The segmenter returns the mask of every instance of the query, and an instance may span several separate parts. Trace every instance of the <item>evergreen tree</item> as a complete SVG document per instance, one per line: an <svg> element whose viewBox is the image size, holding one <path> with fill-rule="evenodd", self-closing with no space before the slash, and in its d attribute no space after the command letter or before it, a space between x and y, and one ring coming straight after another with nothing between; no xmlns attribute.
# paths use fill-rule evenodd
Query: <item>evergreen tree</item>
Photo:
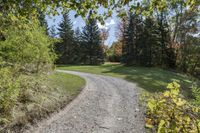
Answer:
<svg viewBox="0 0 200 133"><path fill-rule="evenodd" d="M168 24L166 20L166 15L163 11L157 15L157 19L156 19L152 17L154 16L145 18L145 17L140 15L136 13L130 13L130 15L128 19L128 24L124 32L124 42L125 42L123 46L123 56L122 61L127 65L131 65L152 66L173 67L174 67L176 63L175 60L176 59L175 55L174 50L169 44L170 37L168 28L169 28Z"/></svg>
<svg viewBox="0 0 200 133"><path fill-rule="evenodd" d="M57 43L55 47L56 47L55 49L59 56L57 63L62 64L72 64L76 62L77 55L75 54L76 44L74 40L74 31L72 29L72 24L70 19L69 18L69 13L67 12L63 14L63 18L61 23L59 25L58 32L59 36L62 40L62 42L61 43Z"/></svg>
<svg viewBox="0 0 200 133"><path fill-rule="evenodd" d="M159 36L158 31L158 27L156 22L153 18L149 17L146 17L144 21L144 27L143 34L141 36L141 44L140 49L141 47L140 64L143 66L152 66L157 65L159 57L159 45L158 38Z"/></svg>
<svg viewBox="0 0 200 133"><path fill-rule="evenodd" d="M104 62L104 56L102 44L101 42L100 31L98 27L97 22L96 20L92 18L92 11L90 11L90 13L88 17L88 22L84 28L83 27L82 38L83 44L82 44L84 49L83 50L84 54L83 58L84 60L83 62L87 64L100 64Z"/></svg>
<svg viewBox="0 0 200 133"><path fill-rule="evenodd" d="M135 53L135 47L134 32L135 29L133 28L135 28L133 24L133 16L134 18L133 14L130 13L128 20L128 24L125 30L124 31L124 41L125 43L123 47L123 53L122 62L126 64L130 64L128 65L134 64L132 63L136 61L135 60L134 58L136 54Z"/></svg>
<svg viewBox="0 0 200 133"><path fill-rule="evenodd" d="M81 63L82 58L84 53L83 52L82 43L81 36L81 34L82 36L81 31L79 27L77 28L76 28L74 36L75 40L75 44L76 48L75 49L75 53L74 53L76 56L76 60L75 58L76 62L77 63Z"/></svg>
<svg viewBox="0 0 200 133"><path fill-rule="evenodd" d="M135 13L130 13L129 19L128 21L128 25L125 30L124 37L125 37L124 39L125 43L123 47L123 58L122 60L125 64L130 65L136 65L138 64L140 59L139 58L140 51L139 49L141 41L141 37L143 29L142 20L141 22L141 17Z"/></svg>
<svg viewBox="0 0 200 133"><path fill-rule="evenodd" d="M75 33L75 38L78 44L79 43L81 42L81 36L82 34L80 28L78 28L80 27L76 28Z"/></svg>
<svg viewBox="0 0 200 133"><path fill-rule="evenodd" d="M168 41L170 41L169 26L167 20L167 13L163 11L164 12L159 13L157 17L158 21L158 24L159 28L158 29L160 38L159 39L160 44L161 48L160 65L163 67L175 67L176 62L175 59L176 57L175 56L174 49L170 46L170 42Z"/></svg>
<svg viewBox="0 0 200 133"><path fill-rule="evenodd" d="M55 25L52 25L54 26L50 27L49 33L47 33L51 36L49 37L55 38L57 34L56 31Z"/></svg>

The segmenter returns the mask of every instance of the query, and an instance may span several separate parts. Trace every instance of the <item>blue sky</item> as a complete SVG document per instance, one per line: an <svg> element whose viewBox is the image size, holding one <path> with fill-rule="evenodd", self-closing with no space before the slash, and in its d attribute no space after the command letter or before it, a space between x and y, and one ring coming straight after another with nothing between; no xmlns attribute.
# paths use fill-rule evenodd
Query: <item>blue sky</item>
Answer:
<svg viewBox="0 0 200 133"><path fill-rule="evenodd" d="M102 29L108 29L109 31L109 36L105 43L107 45L111 45L115 40L116 42L116 34L115 36L116 30L116 26L119 20L116 15L115 12L112 17L107 19L106 21L105 19L105 25L101 25L99 22L97 23L99 28ZM85 26L85 21L80 16L76 18L74 17L75 13L74 11L71 11L69 14L71 21L73 24L73 28L76 29L77 27L81 28ZM50 18L51 17L47 17L47 21L49 26L50 27L54 25L57 27L57 25L61 22L62 18L62 15L56 15L58 16L54 16ZM100 8L100 12L103 12L102 8L101 10Z"/></svg>

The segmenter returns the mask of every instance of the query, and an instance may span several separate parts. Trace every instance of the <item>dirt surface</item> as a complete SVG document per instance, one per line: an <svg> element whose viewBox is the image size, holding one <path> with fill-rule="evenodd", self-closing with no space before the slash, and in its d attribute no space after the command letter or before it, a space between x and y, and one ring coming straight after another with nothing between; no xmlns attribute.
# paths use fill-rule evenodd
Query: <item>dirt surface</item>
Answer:
<svg viewBox="0 0 200 133"><path fill-rule="evenodd" d="M76 99L71 102L67 107L60 112L54 115L50 118L40 123L40 126L28 132L35 133L145 133L143 110L139 107L138 94L139 96L138 90L136 84L128 82L122 79L85 73L68 71L62 70L58 70L61 72L73 74L82 77L87 81L86 86Z"/></svg>

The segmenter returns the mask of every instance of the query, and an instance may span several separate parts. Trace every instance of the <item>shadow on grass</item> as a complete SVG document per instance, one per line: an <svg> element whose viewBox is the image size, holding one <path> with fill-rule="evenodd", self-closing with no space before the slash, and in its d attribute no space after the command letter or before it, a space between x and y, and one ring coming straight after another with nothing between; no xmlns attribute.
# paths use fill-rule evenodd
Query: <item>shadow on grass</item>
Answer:
<svg viewBox="0 0 200 133"><path fill-rule="evenodd" d="M161 92L165 90L166 90L166 86L167 84L173 82L171 81L176 81L180 83L185 92L185 96L189 97L190 93L191 95L191 90L188 88L191 86L192 82L187 76L181 75L174 72L167 71L162 69L154 68L136 67L128 67L120 65L117 66L109 67L109 70L101 72L104 73L112 73L120 75L127 80L134 82L135 82L139 85L138 86L146 90L151 93L157 92Z"/></svg>
<svg viewBox="0 0 200 133"><path fill-rule="evenodd" d="M180 83L181 84L184 96L189 97L190 97L191 93L191 89L188 88L191 87L192 82L192 78L190 78L184 75L169 71L157 68L137 67L130 67L124 66L120 64L105 64L103 65L92 66L88 65L60 65L59 68L67 70L86 72L90 73L107 75L117 77L123 78L129 81L134 82L138 84L138 86L151 93L157 92L161 92L165 90L168 83L171 83L172 81L176 81Z"/></svg>

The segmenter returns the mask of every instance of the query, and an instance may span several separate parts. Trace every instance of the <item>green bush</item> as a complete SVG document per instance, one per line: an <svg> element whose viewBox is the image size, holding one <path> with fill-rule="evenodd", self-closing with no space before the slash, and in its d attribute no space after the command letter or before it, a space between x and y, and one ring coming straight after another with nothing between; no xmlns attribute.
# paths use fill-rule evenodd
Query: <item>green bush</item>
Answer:
<svg viewBox="0 0 200 133"><path fill-rule="evenodd" d="M194 97L193 103L198 106L200 106L200 88L196 87L198 86L193 86L192 90L192 94Z"/></svg>
<svg viewBox="0 0 200 133"><path fill-rule="evenodd" d="M52 48L51 44L53 44L52 40L47 36L43 28L38 26L39 25L31 23L27 23L22 27L19 26L24 24L17 19L17 26L13 25L8 26L3 32L4 37L5 35L5 40L0 40L0 128L5 125L9 125L16 116L15 113L20 111L15 108L20 109L25 106L21 104L25 104L32 100L33 96L38 90L45 91L45 89L41 89L43 85L42 82L44 81L37 75L44 75L43 73L49 72L52 68L55 55Z"/></svg>
<svg viewBox="0 0 200 133"><path fill-rule="evenodd" d="M3 61L8 65L17 67L21 70L22 70L26 72L36 72L50 70L47 68L51 68L51 64L53 64L53 61L55 56L51 48L52 43L51 39L47 36L43 28L33 24L28 24L27 26L29 27L25 28L16 28L13 26L8 27L6 31L4 31L4 36L5 34L6 40L4 41L0 41L0 55Z"/></svg>
<svg viewBox="0 0 200 133"><path fill-rule="evenodd" d="M14 77L13 78L13 74L11 68L1 68L0 71L0 117L0 123L2 123L5 121L2 121L8 118L5 118L10 116L11 109L15 106L19 95L20 89L20 85L19 80Z"/></svg>
<svg viewBox="0 0 200 133"><path fill-rule="evenodd" d="M199 114L200 108L193 106L181 97L180 92L180 86L178 83L174 82L173 83L167 85L168 90L164 92L154 96L148 100L147 106L146 127L156 130L157 130L158 133L196 133L200 132L200 116Z"/></svg>

